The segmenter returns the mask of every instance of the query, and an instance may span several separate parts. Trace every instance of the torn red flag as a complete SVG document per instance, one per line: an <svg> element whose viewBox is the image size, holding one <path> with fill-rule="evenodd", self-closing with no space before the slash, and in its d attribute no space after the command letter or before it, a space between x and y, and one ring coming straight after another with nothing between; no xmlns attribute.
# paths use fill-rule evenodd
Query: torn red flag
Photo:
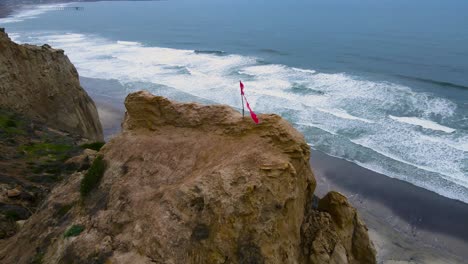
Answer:
<svg viewBox="0 0 468 264"><path fill-rule="evenodd" d="M245 99L246 105L250 113L252 119L257 125L259 122L259 118L258 120L257 116L251 108L246 97L244 93L244 84L240 81L241 96Z"/></svg>
<svg viewBox="0 0 468 264"><path fill-rule="evenodd" d="M259 120L256 115L251 108L246 98L245 98L245 94L244 97L246 101L247 109L248 107L251 117L256 124L260 123L259 122Z"/></svg>

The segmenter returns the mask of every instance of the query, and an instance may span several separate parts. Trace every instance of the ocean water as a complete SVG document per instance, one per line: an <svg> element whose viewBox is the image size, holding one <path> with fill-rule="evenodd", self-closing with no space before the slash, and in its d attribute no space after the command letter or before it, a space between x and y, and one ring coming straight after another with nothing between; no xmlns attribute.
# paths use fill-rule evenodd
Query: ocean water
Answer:
<svg viewBox="0 0 468 264"><path fill-rule="evenodd" d="M362 0L228 1L210 0L203 1L170 0L151 2L105 2L46 5L22 10L11 17L0 19L0 26L5 27L11 38L20 43L47 44L64 50L83 77L116 80L123 84L115 88L128 92L144 89L176 100L226 104L240 109L239 80L244 81L249 102L258 113L277 113L292 122L305 136L312 148L353 162L361 166L433 191L441 195L468 203L468 2L463 0L440 1L428 0L384 0L380 1ZM72 6L84 7L73 11Z"/></svg>

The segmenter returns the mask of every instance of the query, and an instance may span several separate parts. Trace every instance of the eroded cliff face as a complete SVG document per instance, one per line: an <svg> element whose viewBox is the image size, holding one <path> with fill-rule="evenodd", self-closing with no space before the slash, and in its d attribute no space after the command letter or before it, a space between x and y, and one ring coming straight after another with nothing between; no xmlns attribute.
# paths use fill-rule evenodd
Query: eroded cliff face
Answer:
<svg viewBox="0 0 468 264"><path fill-rule="evenodd" d="M35 258L47 263L169 263L375 263L375 252L367 234L367 229L344 196L332 192L313 206L313 193L316 183L309 164L309 148L302 135L278 115L260 115L261 124L257 125L227 106L177 103L145 92L129 94L125 103L127 110L122 133L106 144L100 152L106 168L101 181L89 194L80 197L80 184L84 173L77 173L55 188L39 213L31 217L17 235L0 244L0 263L28 263Z"/></svg>
<svg viewBox="0 0 468 264"><path fill-rule="evenodd" d="M22 114L30 118L44 122L50 127L68 132L72 134L79 135L92 141L103 141L102 129L94 102L91 99L80 85L77 71L62 50L56 50L47 45L41 47L30 45L19 45L11 41L2 28L0 34L0 107Z"/></svg>

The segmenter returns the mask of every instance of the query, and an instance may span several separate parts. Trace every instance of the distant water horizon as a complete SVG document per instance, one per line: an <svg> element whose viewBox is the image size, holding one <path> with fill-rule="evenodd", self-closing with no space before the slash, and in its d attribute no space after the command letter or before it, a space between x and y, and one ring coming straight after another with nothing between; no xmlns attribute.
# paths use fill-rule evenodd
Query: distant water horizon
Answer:
<svg viewBox="0 0 468 264"><path fill-rule="evenodd" d="M258 113L278 113L301 131L312 148L394 178L400 179L450 198L468 203L468 16L468 3L461 1L380 1L291 1L238 1L232 3L210 0L199 2L182 0L149 2L97 2L38 6L20 11L9 17L0 19L0 26L5 27L11 38L20 43L47 44L64 50L82 77L120 81L127 93L142 89L177 100L230 105L240 109L238 81L243 80L251 104ZM76 12L59 8L77 4L84 9Z"/></svg>

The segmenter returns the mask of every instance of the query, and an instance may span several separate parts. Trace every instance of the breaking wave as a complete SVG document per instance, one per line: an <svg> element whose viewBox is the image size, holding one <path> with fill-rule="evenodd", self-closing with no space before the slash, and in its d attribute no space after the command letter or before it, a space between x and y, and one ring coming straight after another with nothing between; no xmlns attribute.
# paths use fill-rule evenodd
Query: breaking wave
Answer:
<svg viewBox="0 0 468 264"><path fill-rule="evenodd" d="M417 92L406 86L385 82L372 81L344 73L323 73L312 70L289 67L285 65L261 63L258 58L215 51L198 51L145 46L139 42L115 41L96 36L72 33L31 32L26 35L10 34L16 41L40 44L47 43L55 47L63 49L77 68L82 77L119 80L128 92L144 88L176 100L189 100L206 101L240 107L238 81L243 80L250 103L257 112L274 112L283 116L296 125L305 135L309 143L315 148L334 156L340 157L385 174L406 181L448 197L468 202L468 133L459 120L466 120L466 113L459 110L453 101L427 93Z"/></svg>

